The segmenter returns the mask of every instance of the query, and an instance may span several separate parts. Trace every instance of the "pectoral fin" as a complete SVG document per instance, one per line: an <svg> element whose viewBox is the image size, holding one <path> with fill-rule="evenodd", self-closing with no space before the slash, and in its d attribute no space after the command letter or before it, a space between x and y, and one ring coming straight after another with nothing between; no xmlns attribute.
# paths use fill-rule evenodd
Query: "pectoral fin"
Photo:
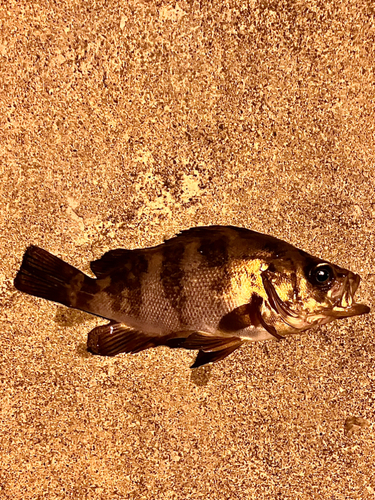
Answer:
<svg viewBox="0 0 375 500"><path fill-rule="evenodd" d="M222 331L227 333L239 331L251 326L256 328L261 327L271 335L279 340L285 338L277 333L276 329L272 325L268 325L263 318L261 311L261 307L263 303L263 298L254 293L249 302L236 308L224 316L219 323L219 329Z"/></svg>

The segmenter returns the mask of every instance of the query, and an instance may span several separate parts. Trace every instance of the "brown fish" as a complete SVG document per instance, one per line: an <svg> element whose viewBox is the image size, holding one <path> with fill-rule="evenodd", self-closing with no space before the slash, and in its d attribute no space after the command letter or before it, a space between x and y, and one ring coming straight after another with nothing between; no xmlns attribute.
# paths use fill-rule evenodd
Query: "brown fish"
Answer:
<svg viewBox="0 0 375 500"><path fill-rule="evenodd" d="M370 307L353 302L361 278L352 272L315 257L279 239L242 228L230 226L210 226L189 229L155 247L140 249L118 249L107 252L98 260L91 262L91 269L98 279L90 278L77 269L41 248L32 245L26 250L22 264L14 283L18 290L109 319L110 323L93 329L88 336L88 348L92 353L110 356L123 352L133 353L160 345L200 350L192 368L223 359L246 341L279 339L337 319L368 313Z"/></svg>

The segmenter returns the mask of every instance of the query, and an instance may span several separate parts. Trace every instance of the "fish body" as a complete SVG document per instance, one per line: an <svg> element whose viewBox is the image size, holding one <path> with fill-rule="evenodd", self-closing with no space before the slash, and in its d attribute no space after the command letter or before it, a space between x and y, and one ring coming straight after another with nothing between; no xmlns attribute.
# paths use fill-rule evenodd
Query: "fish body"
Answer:
<svg viewBox="0 0 375 500"><path fill-rule="evenodd" d="M368 306L354 303L354 295L361 279L357 274L315 257L277 238L235 226L209 226L189 229L155 247L134 250L124 249L111 250L90 265L96 279L90 277L44 250L34 246L28 248L15 281L16 289L109 319L111 323L96 328L89 333L88 349L97 354L115 355L121 352L135 352L160 345L200 350L194 366L221 360L246 341L273 339L300 332L336 319L368 313Z"/></svg>

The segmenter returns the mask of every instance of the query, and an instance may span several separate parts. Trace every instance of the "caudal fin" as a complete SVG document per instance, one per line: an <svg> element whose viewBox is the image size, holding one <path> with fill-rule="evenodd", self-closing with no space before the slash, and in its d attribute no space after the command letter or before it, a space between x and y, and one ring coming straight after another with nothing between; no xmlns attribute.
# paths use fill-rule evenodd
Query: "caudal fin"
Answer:
<svg viewBox="0 0 375 500"><path fill-rule="evenodd" d="M89 301L99 288L95 280L89 277L74 267L46 251L36 246L29 246L25 252L20 270L18 272L14 281L14 286L19 290L28 294L63 304L67 306L90 312Z"/></svg>

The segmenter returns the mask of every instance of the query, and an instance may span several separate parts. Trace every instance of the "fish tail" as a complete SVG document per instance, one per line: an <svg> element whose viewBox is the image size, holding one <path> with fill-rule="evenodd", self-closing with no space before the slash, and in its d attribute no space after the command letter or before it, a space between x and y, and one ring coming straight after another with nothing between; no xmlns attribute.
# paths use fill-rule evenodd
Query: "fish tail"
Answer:
<svg viewBox="0 0 375 500"><path fill-rule="evenodd" d="M25 252L20 270L18 272L14 281L14 285L18 290L32 295L63 304L67 306L90 312L89 301L97 290L98 287L95 280L87 276L76 268L53 255L47 251L36 246L29 246Z"/></svg>

